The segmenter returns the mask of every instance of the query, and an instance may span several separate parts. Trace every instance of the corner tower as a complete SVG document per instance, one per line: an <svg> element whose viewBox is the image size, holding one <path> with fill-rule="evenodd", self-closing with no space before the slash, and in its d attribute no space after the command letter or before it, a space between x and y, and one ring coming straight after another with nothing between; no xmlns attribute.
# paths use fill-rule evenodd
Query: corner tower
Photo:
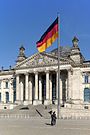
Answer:
<svg viewBox="0 0 90 135"><path fill-rule="evenodd" d="M24 60L26 59L26 57L24 53L25 49L23 46L23 44L19 49L19 54L17 58L16 63L18 64Z"/></svg>
<svg viewBox="0 0 90 135"><path fill-rule="evenodd" d="M76 65L79 65L83 63L84 59L83 55L81 54L80 49L78 45L79 40L78 39L75 35L72 41L73 45L71 49L71 53L70 58L74 61Z"/></svg>

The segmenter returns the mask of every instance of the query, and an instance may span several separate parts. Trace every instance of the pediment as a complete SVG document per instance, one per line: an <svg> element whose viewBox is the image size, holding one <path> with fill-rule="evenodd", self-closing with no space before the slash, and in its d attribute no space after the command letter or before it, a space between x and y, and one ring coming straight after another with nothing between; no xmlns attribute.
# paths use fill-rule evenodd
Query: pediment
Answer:
<svg viewBox="0 0 90 135"><path fill-rule="evenodd" d="M46 65L53 64L57 63L57 58L55 56L49 55L45 53L39 53L35 54L30 57L29 57L25 60L17 65L16 64L16 68L19 67L19 68L26 67L33 67L42 66Z"/></svg>
<svg viewBox="0 0 90 135"><path fill-rule="evenodd" d="M57 56L53 56L52 54L44 53L37 53L35 54L30 57L29 57L25 60L17 65L16 66L15 68L19 68L32 67L36 67L49 65L53 65L58 63L58 59ZM60 58L60 63L65 64L63 63L68 62L66 59Z"/></svg>

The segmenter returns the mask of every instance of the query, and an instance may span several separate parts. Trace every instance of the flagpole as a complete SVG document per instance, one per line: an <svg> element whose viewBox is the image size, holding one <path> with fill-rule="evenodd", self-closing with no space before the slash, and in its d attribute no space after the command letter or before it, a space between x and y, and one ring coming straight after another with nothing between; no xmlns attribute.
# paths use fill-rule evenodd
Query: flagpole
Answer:
<svg viewBox="0 0 90 135"><path fill-rule="evenodd" d="M59 13L57 13L58 19L58 36L57 40L58 52L58 97L57 110L57 117L59 120L60 116L60 27L59 29L60 25L60 18Z"/></svg>

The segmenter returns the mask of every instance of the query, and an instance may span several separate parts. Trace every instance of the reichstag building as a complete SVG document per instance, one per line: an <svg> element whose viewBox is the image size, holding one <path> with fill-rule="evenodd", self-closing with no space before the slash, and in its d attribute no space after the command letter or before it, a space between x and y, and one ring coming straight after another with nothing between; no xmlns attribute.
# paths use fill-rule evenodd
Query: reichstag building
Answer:
<svg viewBox="0 0 90 135"><path fill-rule="evenodd" d="M22 45L19 50L19 53L17 58L16 65L7 70L2 69L0 72L0 109L12 109L17 106L20 105L33 105L33 106L42 104L46 106L47 105L57 105L58 99L58 51L59 50L55 49L48 53L45 52L41 53L37 52L37 53L29 57L26 57L24 53L25 49ZM75 36L72 41L72 47L68 47L62 46L60 48L60 80L60 103L61 107L66 108L75 108L82 109L86 107L90 108L90 61L85 60L85 59L81 52L78 44L79 40Z"/></svg>

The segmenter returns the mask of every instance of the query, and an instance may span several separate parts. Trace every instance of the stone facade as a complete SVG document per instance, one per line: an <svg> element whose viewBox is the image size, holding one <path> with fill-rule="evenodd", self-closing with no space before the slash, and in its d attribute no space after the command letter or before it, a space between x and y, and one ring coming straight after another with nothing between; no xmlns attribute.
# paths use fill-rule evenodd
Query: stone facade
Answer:
<svg viewBox="0 0 90 135"><path fill-rule="evenodd" d="M60 80L59 78L60 83L60 87L59 92L60 90L60 96L58 96L58 53L57 49L54 50L49 53L43 52L44 53L39 53L39 52L35 54L30 57L26 57L24 53L25 48L22 45L19 51L19 55L17 58L16 65L8 70L3 70L3 68L0 72L0 108L3 109L13 109L15 106L20 105L27 105L31 104L36 105L42 104L47 105L56 104L57 106L58 101L58 97L60 97L60 105L65 108L77 108L79 109L90 108L90 61L86 61L82 54L78 45L78 41L79 41L75 36L73 40L72 39L73 46L71 47L60 47Z"/></svg>

